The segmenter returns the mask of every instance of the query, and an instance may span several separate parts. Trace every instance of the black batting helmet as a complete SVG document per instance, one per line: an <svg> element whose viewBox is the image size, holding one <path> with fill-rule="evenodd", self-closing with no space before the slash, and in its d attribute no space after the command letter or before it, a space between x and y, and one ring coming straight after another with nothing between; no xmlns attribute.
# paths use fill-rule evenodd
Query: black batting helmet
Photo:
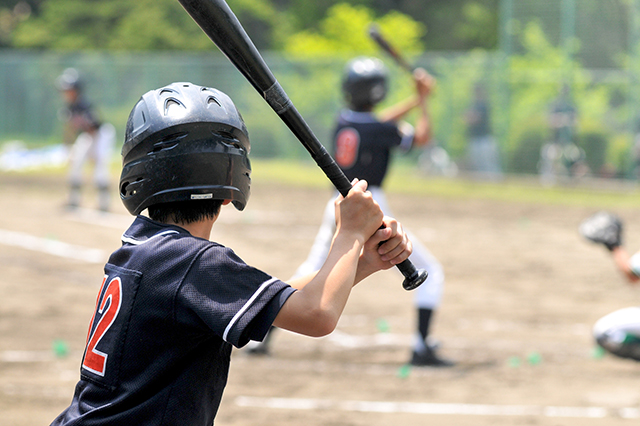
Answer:
<svg viewBox="0 0 640 426"><path fill-rule="evenodd" d="M221 91L181 81L144 94L130 113L126 127L124 144L122 150L123 167L119 183L120 197L129 212L136 215L149 206L160 203L202 199L231 200L237 209L243 210L250 196L251 168L249 159L250 143L245 123L231 99Z"/></svg>
<svg viewBox="0 0 640 426"><path fill-rule="evenodd" d="M352 60L346 65L342 83L342 88L347 102L350 107L357 111L373 106L383 100L387 92L387 72L386 68L381 60L377 58L367 57L359 57Z"/></svg>

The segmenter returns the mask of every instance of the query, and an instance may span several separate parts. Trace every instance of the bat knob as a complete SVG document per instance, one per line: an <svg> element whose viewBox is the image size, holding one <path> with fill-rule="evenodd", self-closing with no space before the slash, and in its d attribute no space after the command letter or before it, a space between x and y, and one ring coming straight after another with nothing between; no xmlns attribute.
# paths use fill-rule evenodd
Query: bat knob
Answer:
<svg viewBox="0 0 640 426"><path fill-rule="evenodd" d="M428 277L428 273L423 269L416 269L414 273L406 277L402 284L403 288L408 291L415 289L421 285Z"/></svg>

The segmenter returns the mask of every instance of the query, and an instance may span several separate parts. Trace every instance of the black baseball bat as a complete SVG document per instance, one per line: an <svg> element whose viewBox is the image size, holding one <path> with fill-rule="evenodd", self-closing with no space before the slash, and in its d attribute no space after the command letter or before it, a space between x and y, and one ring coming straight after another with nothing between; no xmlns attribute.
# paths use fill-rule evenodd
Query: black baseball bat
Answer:
<svg viewBox="0 0 640 426"><path fill-rule="evenodd" d="M374 42L381 48L392 58L393 58L398 65L410 73L414 73L415 67L409 64L406 60L388 41L381 33L378 27L374 22L369 27L369 35Z"/></svg>
<svg viewBox="0 0 640 426"><path fill-rule="evenodd" d="M240 23L235 15L224 0L178 0L187 12L207 35L263 97L270 106L304 146L317 164L341 194L345 197L352 187L350 182L338 165L317 138L274 76L270 69ZM417 269L408 259L397 266L404 276L403 287L407 290L415 289L427 279L426 271Z"/></svg>

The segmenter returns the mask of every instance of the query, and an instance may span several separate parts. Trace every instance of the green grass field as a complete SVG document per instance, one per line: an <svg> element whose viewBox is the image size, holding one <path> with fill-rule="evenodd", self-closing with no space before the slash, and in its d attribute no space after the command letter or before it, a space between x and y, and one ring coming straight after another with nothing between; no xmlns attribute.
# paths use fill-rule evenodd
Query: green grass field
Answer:
<svg viewBox="0 0 640 426"><path fill-rule="evenodd" d="M611 179L584 179L552 186L543 186L536 176L510 175L500 182L475 181L466 177L448 178L424 175L413 163L401 160L392 165L385 184L386 192L425 196L447 197L459 199L481 199L541 204L580 206L608 209L640 207L640 184L635 181ZM270 159L252 159L253 179L266 182L278 182L299 187L320 188L330 188L330 182L312 160ZM62 177L66 172L64 168L44 168L46 169L15 172L3 172L0 176L17 173L35 175L56 175ZM120 171L120 163L118 158L114 158L112 168L113 182L117 182Z"/></svg>
<svg viewBox="0 0 640 426"><path fill-rule="evenodd" d="M606 209L621 208L640 208L640 186L635 181L605 180L583 180L578 182L550 187L542 186L535 176L509 176L501 182L484 182L461 178L452 179L440 177L424 176L414 165L400 163L391 168L385 186L388 192L429 196L460 198L476 198L529 203L594 207ZM254 179L260 179L310 187L321 187L330 185L327 179L316 165L311 161L256 160L252 162Z"/></svg>

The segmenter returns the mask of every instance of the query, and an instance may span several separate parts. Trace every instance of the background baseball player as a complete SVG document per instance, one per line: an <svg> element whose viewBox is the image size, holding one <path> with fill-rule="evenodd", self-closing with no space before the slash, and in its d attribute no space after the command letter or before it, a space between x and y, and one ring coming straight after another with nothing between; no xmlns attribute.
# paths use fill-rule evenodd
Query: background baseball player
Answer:
<svg viewBox="0 0 640 426"><path fill-rule="evenodd" d="M337 225L332 248L320 271L286 283L244 263L232 250L208 240L222 205L231 204L243 211L250 194L250 143L244 121L230 98L216 89L178 82L144 94L130 114L126 129L120 187L121 199L131 214L138 215L122 238L122 246L112 254L107 264L89 331L78 384L71 404L52 424L57 425L212 425L226 384L232 346L242 347L250 340L261 340L272 324L304 335L322 336L333 331L354 285L370 274L407 260L412 248L399 223L384 215L362 181L355 181L348 195L335 200ZM139 215L146 209L150 218Z"/></svg>
<svg viewBox="0 0 640 426"><path fill-rule="evenodd" d="M596 341L602 348L619 357L640 361L640 305L621 309L613 312L598 320L593 327L593 334ZM607 212L600 212L583 221L579 229L580 233L590 241L604 245L611 254L616 266L630 284L637 285L640 280L640 251L631 256L623 246L622 241L623 223L617 216Z"/></svg>
<svg viewBox="0 0 640 426"><path fill-rule="evenodd" d="M393 148L407 151L413 146L422 146L428 143L430 138L430 125L427 104L427 99L435 81L424 69L418 68L414 73L416 94L375 116L372 109L385 98L388 88L388 73L381 59L368 57L359 57L350 61L345 68L342 85L347 107L340 112L334 135L334 157L349 179L360 178L369 182L369 189L385 214L391 214L382 188ZM454 363L436 355L436 343L429 340L429 335L434 313L440 304L444 281L443 269L431 253L414 238L410 237L413 244L412 261L416 267L425 269L429 275L426 281L415 292L415 303L417 311L417 328L414 346L410 362L414 365L450 366ZM318 269L326 259L335 227L334 210L330 201L325 210L322 223L308 256L294 274L294 278ZM399 120L416 108L420 109L415 127ZM254 353L268 353L268 337L262 344L250 350Z"/></svg>
<svg viewBox="0 0 640 426"><path fill-rule="evenodd" d="M98 208L102 211L108 211L110 199L109 194L109 166L115 143L116 132L114 126L109 123L103 123L98 119L92 106L85 98L83 91L84 87L77 70L68 67L57 80L57 85L63 96L66 104L60 115L65 122L64 133L63 137L65 144L70 145L68 182L70 187L67 207L71 209L79 207L81 200L81 193L83 182L83 169L88 162L93 162L94 166L93 180L98 192Z"/></svg>
<svg viewBox="0 0 640 426"><path fill-rule="evenodd" d="M476 178L493 179L501 178L502 174L498 144L492 133L491 124L491 111L484 85L478 82L474 87L474 98L470 107L465 114L465 120L467 127L468 142L467 149L467 156L468 166Z"/></svg>
<svg viewBox="0 0 640 426"><path fill-rule="evenodd" d="M551 132L551 141L541 147L541 155L539 163L539 169L543 183L555 183L556 179L561 176L577 177L585 174L585 151L576 144L576 130L578 122L578 112L572 98L570 86L566 83L561 86L559 95L550 106L549 117L549 125Z"/></svg>

